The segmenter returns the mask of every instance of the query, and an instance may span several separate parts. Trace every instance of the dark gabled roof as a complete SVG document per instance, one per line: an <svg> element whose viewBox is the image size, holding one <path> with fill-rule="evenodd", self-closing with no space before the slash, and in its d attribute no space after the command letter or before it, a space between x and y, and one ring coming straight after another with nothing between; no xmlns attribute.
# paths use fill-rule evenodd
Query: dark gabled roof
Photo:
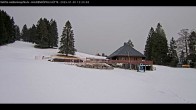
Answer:
<svg viewBox="0 0 196 110"><path fill-rule="evenodd" d="M110 58L117 56L130 56L141 57L145 57L143 54L136 50L131 46L125 43L124 46L123 46L118 49L113 53L109 56L107 57Z"/></svg>

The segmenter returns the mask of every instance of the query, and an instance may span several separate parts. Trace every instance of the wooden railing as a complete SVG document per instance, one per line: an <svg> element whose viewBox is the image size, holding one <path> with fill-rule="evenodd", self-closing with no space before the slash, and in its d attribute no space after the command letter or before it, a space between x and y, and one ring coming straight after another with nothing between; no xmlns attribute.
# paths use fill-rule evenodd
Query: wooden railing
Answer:
<svg viewBox="0 0 196 110"><path fill-rule="evenodd" d="M140 63L147 65L153 65L153 61L146 60L142 60L138 61L139 60L132 61L134 60L128 61L130 60L100 60L98 61L87 61L85 62L90 62L88 63L93 62L103 63L112 64L117 63L130 64L142 64Z"/></svg>
<svg viewBox="0 0 196 110"><path fill-rule="evenodd" d="M148 65L153 65L153 61L144 60L140 61L136 60L136 61L122 60L109 60L105 63L113 64L111 63L118 63L131 64L142 64L140 63Z"/></svg>

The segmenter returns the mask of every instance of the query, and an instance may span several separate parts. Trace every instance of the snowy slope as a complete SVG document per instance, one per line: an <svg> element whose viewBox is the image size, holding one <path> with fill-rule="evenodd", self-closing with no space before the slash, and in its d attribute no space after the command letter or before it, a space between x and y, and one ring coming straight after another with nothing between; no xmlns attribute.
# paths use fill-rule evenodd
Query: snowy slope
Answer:
<svg viewBox="0 0 196 110"><path fill-rule="evenodd" d="M35 60L35 56L48 56L52 54L56 54L58 50L54 49L35 49L32 44L21 42L15 42L15 43L0 47L0 103L196 103L196 70L194 69L173 68L161 66L156 66L156 71L148 71L144 73L139 73L133 70L116 69L112 70L103 70L82 68L61 63L49 62L46 60Z"/></svg>

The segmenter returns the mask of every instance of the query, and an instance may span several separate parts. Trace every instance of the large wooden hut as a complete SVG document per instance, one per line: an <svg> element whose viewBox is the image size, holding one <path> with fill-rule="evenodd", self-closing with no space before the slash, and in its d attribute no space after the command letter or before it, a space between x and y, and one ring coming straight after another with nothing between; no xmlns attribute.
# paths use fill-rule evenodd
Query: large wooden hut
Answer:
<svg viewBox="0 0 196 110"><path fill-rule="evenodd" d="M153 62L151 61L147 61L145 60L145 56L141 53L135 49L134 50L133 46L128 44L129 43L123 43L125 44L110 55L108 57L110 65L111 64L121 64L122 67L128 69L137 69L137 66L141 64L143 64L149 66L150 66L149 69L150 70L152 66Z"/></svg>

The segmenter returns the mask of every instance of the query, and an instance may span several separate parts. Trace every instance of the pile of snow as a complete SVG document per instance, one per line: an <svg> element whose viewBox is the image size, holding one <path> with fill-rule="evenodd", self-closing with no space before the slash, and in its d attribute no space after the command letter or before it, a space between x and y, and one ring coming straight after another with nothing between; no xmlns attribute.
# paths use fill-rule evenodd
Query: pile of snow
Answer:
<svg viewBox="0 0 196 110"><path fill-rule="evenodd" d="M34 56L55 54L59 50L53 49L35 49L32 44L21 42L15 42L15 43L0 47L0 103L196 103L196 69L186 68L173 68L162 66L156 66L156 71L137 72L133 70L129 70L119 69L115 68L114 70L105 70L82 68L70 65L66 65L63 63L53 62L49 62L46 60L35 60Z"/></svg>

